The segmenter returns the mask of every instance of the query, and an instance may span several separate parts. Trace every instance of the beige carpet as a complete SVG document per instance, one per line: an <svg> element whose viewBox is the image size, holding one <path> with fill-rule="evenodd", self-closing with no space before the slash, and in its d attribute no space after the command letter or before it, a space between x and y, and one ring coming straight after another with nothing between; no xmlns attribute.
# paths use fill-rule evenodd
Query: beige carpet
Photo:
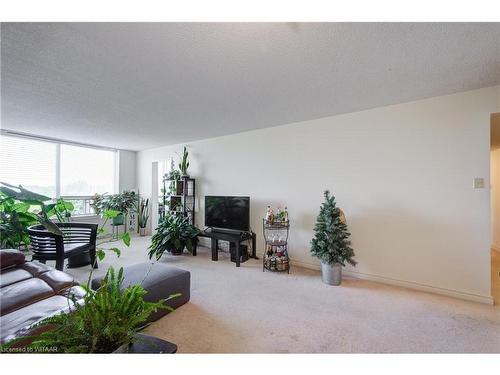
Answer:
<svg viewBox="0 0 500 375"><path fill-rule="evenodd" d="M500 352L500 308L361 280L345 278L341 287L323 285L318 272L292 267L290 275L283 274L263 273L260 261L250 260L237 269L229 260L228 254L222 254L217 262L210 261L209 250L203 247L197 257L186 255L178 257L167 256L161 261L191 271L191 301L147 328L148 333L176 343L180 353L344 353L356 352L366 353L403 352L407 353L440 352ZM123 250L121 259L110 253L98 272L102 274L110 264L117 266L136 263L145 260L149 238L134 237L132 247ZM67 270L81 281L88 273L88 267Z"/></svg>

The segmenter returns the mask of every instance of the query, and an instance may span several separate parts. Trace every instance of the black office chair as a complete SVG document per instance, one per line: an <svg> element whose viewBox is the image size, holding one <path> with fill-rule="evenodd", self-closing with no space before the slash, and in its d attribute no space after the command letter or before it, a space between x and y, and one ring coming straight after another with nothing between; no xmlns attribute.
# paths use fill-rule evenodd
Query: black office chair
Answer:
<svg viewBox="0 0 500 375"><path fill-rule="evenodd" d="M68 258L77 257L88 252L90 259L90 264L97 268L96 253L96 241L98 225L96 224L71 222L69 223L55 223L64 234L63 238L48 231L40 224L29 227L28 229L33 255L32 259L44 263L48 260L56 260L56 269L63 271L64 266L64 260Z"/></svg>

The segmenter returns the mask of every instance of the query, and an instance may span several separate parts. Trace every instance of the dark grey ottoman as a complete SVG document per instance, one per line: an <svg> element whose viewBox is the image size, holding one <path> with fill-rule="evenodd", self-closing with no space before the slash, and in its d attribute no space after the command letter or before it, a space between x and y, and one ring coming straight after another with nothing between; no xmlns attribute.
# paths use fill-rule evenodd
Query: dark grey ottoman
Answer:
<svg viewBox="0 0 500 375"><path fill-rule="evenodd" d="M171 294L181 293L181 296L172 299L167 302L168 305L175 309L190 301L190 272L185 270L166 265L158 262L154 263L151 269L151 263L146 262L124 267L123 275L124 279L123 286L125 288L131 285L142 283L143 288L148 292L143 299L149 302L156 302L162 299L167 299ZM162 309L154 313L149 317L148 322L153 322L170 312L168 310ZM96 290L100 285L100 281L104 276L93 278L91 285L92 289ZM149 271L148 277L144 278Z"/></svg>

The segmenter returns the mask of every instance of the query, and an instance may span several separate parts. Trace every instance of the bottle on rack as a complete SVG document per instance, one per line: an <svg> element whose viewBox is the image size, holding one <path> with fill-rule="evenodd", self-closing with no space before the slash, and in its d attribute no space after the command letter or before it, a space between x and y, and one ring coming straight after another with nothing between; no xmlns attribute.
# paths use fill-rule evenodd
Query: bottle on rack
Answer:
<svg viewBox="0 0 500 375"><path fill-rule="evenodd" d="M284 211L283 216L283 220L286 226L287 225L288 225L289 218L288 213L286 205Z"/></svg>
<svg viewBox="0 0 500 375"><path fill-rule="evenodd" d="M269 212L268 210L269 215L268 213L268 218L267 220L268 224L273 224L274 222L274 220L275 216L273 210L270 206L268 206Z"/></svg>
<svg viewBox="0 0 500 375"><path fill-rule="evenodd" d="M265 218L266 223L270 223L271 213L271 208L268 204L267 208Z"/></svg>
<svg viewBox="0 0 500 375"><path fill-rule="evenodd" d="M271 245L267 245L267 255L270 256L273 254L272 246Z"/></svg>

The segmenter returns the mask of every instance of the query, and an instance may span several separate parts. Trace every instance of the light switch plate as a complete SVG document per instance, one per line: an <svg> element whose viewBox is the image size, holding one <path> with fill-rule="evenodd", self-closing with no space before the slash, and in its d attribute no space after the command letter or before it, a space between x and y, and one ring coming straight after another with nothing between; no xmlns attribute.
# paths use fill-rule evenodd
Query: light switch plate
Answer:
<svg viewBox="0 0 500 375"><path fill-rule="evenodd" d="M480 189L484 188L484 178L479 178L477 177L473 179L473 188L476 189Z"/></svg>

